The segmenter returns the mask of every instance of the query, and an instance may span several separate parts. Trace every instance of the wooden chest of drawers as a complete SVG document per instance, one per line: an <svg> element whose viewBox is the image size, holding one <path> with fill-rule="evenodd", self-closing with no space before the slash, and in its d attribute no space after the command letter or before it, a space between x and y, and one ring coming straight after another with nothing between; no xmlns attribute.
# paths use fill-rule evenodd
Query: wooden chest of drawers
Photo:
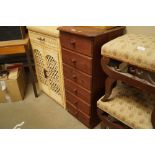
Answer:
<svg viewBox="0 0 155 155"><path fill-rule="evenodd" d="M74 116L88 127L93 128L99 121L97 116L96 105L97 100L104 94L104 83L106 76L102 70L100 64L101 54L101 46L105 43L123 34L125 27L115 27L107 30L99 28L91 27L80 27L71 26L67 27L59 27L60 33L60 37L62 53L63 67L65 87L66 101L66 106L68 111Z"/></svg>

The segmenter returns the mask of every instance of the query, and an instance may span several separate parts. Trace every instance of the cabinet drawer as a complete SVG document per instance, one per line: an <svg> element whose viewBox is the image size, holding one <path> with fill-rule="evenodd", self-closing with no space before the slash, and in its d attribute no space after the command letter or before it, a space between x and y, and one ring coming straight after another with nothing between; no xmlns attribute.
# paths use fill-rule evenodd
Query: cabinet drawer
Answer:
<svg viewBox="0 0 155 155"><path fill-rule="evenodd" d="M83 37L74 35L72 34L65 33L61 33L61 43L62 47L69 49L74 51L88 56L92 56L92 41L88 38Z"/></svg>
<svg viewBox="0 0 155 155"><path fill-rule="evenodd" d="M67 50L64 50L63 48L62 52L62 56L63 62L73 67L74 68L79 69L79 70L91 75L92 73L92 59L88 57L77 54L74 53Z"/></svg>
<svg viewBox="0 0 155 155"><path fill-rule="evenodd" d="M92 78L92 77L88 75L78 71L75 69L65 64L63 64L63 66L64 76L69 79L80 85L85 88L89 90L91 90Z"/></svg>
<svg viewBox="0 0 155 155"><path fill-rule="evenodd" d="M51 37L46 35L30 31L29 32L30 40L34 42L36 42L42 45L46 45L53 48L57 50L58 49L60 48L59 45L60 47L59 43L60 45L59 40L59 38L56 38L51 36Z"/></svg>
<svg viewBox="0 0 155 155"><path fill-rule="evenodd" d="M83 112L88 115L90 115L91 110L91 106L88 104L87 104L79 98L72 94L68 91L66 91L66 100L68 101L73 105L79 110Z"/></svg>
<svg viewBox="0 0 155 155"><path fill-rule="evenodd" d="M65 82L65 88L69 91L75 95L79 97L83 100L88 104L91 104L91 93L85 89L84 89L70 80L65 78L64 80Z"/></svg>
<svg viewBox="0 0 155 155"><path fill-rule="evenodd" d="M76 107L71 104L67 101L66 102L66 107L69 113L70 112L73 116L77 117L78 111Z"/></svg>
<svg viewBox="0 0 155 155"><path fill-rule="evenodd" d="M80 121L87 126L90 127L90 116L89 116L85 114L79 110L73 105L69 102L67 101L66 105L68 112L69 112Z"/></svg>

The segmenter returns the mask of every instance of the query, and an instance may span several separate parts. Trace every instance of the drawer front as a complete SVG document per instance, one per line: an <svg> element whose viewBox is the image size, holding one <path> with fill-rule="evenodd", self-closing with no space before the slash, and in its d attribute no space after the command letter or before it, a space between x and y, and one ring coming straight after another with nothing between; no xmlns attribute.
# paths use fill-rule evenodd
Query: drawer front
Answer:
<svg viewBox="0 0 155 155"><path fill-rule="evenodd" d="M83 112L88 115L90 115L91 110L91 106L88 104L87 104L79 98L72 94L68 91L66 89L66 94L65 92L66 96L66 100L68 101L73 105L79 110Z"/></svg>
<svg viewBox="0 0 155 155"><path fill-rule="evenodd" d="M63 66L64 76L69 79L80 85L85 88L89 90L91 90L92 78L92 77L88 75L78 71L71 67L65 64L63 64Z"/></svg>
<svg viewBox="0 0 155 155"><path fill-rule="evenodd" d="M69 102L67 101L66 105L68 112L69 112L80 121L87 126L90 127L90 117L85 114L79 110L77 110L77 108Z"/></svg>
<svg viewBox="0 0 155 155"><path fill-rule="evenodd" d="M83 37L71 34L65 33L61 33L61 43L62 47L69 49L74 51L88 56L92 56L92 41L90 39Z"/></svg>
<svg viewBox="0 0 155 155"><path fill-rule="evenodd" d="M68 111L69 112L75 117L77 117L78 113L78 111L76 107L71 104L67 101L66 102L66 107Z"/></svg>
<svg viewBox="0 0 155 155"><path fill-rule="evenodd" d="M38 43L42 45L50 46L51 47L57 50L61 48L60 47L59 38L54 38L56 37L49 36L42 34L30 31L29 32L30 40Z"/></svg>
<svg viewBox="0 0 155 155"><path fill-rule="evenodd" d="M74 53L63 49L62 52L62 56L63 62L73 67L74 68L79 69L79 70L91 75L92 73L92 60L91 58L80 55Z"/></svg>
<svg viewBox="0 0 155 155"><path fill-rule="evenodd" d="M65 88L73 94L85 101L87 104L91 104L91 93L88 91L84 89L70 80L69 80L65 78L64 80L65 82Z"/></svg>

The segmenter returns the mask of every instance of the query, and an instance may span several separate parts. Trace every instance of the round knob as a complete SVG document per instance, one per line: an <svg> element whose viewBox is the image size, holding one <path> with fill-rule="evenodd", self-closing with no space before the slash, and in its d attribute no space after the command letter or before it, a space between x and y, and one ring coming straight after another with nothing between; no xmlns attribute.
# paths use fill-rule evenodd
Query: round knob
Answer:
<svg viewBox="0 0 155 155"><path fill-rule="evenodd" d="M75 78L76 80L77 76L75 74L72 76L74 80Z"/></svg>
<svg viewBox="0 0 155 155"><path fill-rule="evenodd" d="M71 40L70 43L75 46L76 41L75 40Z"/></svg>
<svg viewBox="0 0 155 155"><path fill-rule="evenodd" d="M71 59L72 63L76 63L76 60L75 59Z"/></svg>
<svg viewBox="0 0 155 155"><path fill-rule="evenodd" d="M74 93L77 93L77 89L75 87L73 90Z"/></svg>
<svg viewBox="0 0 155 155"><path fill-rule="evenodd" d="M74 104L76 107L78 103L78 101L75 101Z"/></svg>

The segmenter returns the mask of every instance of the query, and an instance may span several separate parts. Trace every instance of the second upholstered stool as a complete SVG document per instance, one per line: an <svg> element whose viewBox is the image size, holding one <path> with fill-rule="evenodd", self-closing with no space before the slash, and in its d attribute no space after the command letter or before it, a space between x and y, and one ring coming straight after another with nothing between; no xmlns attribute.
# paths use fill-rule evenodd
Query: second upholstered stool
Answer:
<svg viewBox="0 0 155 155"><path fill-rule="evenodd" d="M125 35L117 38L113 40L102 46L101 55L102 53L102 67L105 72L108 76L105 83L105 94L103 98L102 99L103 102L107 102L110 96L115 83L119 80L138 89L139 90L144 94L150 93L152 96L152 100L151 102L155 103L155 83L153 79L153 78L155 71L155 37L148 36L135 34L127 34ZM151 120L153 127L154 129L155 127L155 114L154 105L151 112L150 122ZM135 128L139 128L141 126L135 126ZM125 104L129 102L124 102L124 98L123 97L123 101ZM150 128L152 127L147 125L145 125Z"/></svg>

